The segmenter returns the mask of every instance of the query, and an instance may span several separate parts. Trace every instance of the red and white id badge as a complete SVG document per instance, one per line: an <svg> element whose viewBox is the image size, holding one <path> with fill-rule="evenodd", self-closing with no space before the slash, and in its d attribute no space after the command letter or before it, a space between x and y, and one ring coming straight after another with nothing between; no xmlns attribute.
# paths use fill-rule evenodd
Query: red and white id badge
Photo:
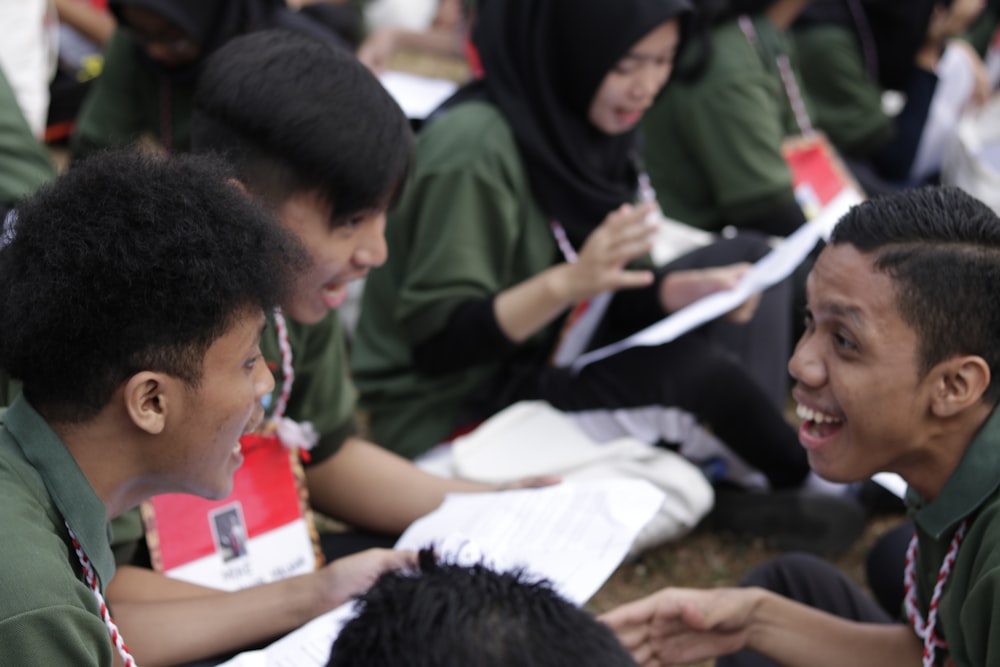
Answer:
<svg viewBox="0 0 1000 667"><path fill-rule="evenodd" d="M249 434L241 438L244 462L235 474L233 492L224 500L212 501L185 494L167 494L153 497L141 506L152 563L155 569L177 579L229 591L314 571L323 561L309 506L298 450L286 448L274 434Z"/></svg>

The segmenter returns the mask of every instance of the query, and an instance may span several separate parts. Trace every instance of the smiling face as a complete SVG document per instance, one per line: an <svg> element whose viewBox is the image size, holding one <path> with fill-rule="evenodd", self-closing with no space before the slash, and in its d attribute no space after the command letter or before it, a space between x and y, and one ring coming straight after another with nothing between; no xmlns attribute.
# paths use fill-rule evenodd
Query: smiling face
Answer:
<svg viewBox="0 0 1000 667"><path fill-rule="evenodd" d="M660 25L633 46L629 51L604 78L590 105L587 116L591 123L603 132L610 135L622 134L634 128L669 78L680 36L678 20L674 19Z"/></svg>
<svg viewBox="0 0 1000 667"><path fill-rule="evenodd" d="M167 487L176 492L185 492L216 500L230 494L234 472L244 461L238 443L240 437L258 427L263 419L262 398L273 390L275 380L262 359L259 344L265 321L263 312L257 311L238 318L229 331L211 344L204 356L201 381L195 386L185 386L179 394L179 409L169 444L160 450L169 458L164 464Z"/></svg>
<svg viewBox="0 0 1000 667"><path fill-rule="evenodd" d="M926 477L927 462L935 455L929 441L934 372L919 376L918 335L899 315L894 284L888 274L875 270L871 257L844 243L824 248L807 282L808 306L806 329L788 366L796 384L793 395L798 404L798 414L803 420L799 435L814 470L827 479L842 482L862 480L879 471L897 472L909 481ZM951 471L942 470L941 484Z"/></svg>
<svg viewBox="0 0 1000 667"><path fill-rule="evenodd" d="M348 219L331 224L332 207L319 193L301 192L293 195L278 207L277 213L283 225L297 234L310 255L310 267L300 276L291 303L282 304L285 312L296 321L307 324L318 322L331 310L342 305L347 295L348 282L364 277L370 269L380 266L387 260L387 249L384 235L386 218L384 209L362 212Z"/></svg>

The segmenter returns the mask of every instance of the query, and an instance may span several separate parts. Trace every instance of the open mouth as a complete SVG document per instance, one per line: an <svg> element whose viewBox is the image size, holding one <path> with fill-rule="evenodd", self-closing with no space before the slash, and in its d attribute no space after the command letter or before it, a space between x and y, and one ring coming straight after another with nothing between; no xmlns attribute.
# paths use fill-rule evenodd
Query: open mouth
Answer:
<svg viewBox="0 0 1000 667"><path fill-rule="evenodd" d="M796 410L796 414L802 421L799 434L801 443L807 448L819 447L827 442L842 430L845 419L799 404Z"/></svg>

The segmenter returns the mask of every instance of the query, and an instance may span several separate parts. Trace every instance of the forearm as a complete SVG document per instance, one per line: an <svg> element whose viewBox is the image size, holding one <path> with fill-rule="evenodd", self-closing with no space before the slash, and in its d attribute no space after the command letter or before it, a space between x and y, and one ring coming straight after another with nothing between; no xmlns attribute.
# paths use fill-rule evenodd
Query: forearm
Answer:
<svg viewBox="0 0 1000 667"><path fill-rule="evenodd" d="M311 503L317 510L360 528L390 534L398 534L404 531L413 521L438 507L448 492L475 492L495 490L491 485L439 477L422 471L410 461L361 438L353 437L346 441L338 452L328 459L306 470Z"/></svg>
<svg viewBox="0 0 1000 667"><path fill-rule="evenodd" d="M183 663L249 647L271 640L301 625L336 605L323 600L306 575L232 592L217 591L181 582L152 571L138 568L122 568L108 585L107 596L116 621L138 662L152 667Z"/></svg>
<svg viewBox="0 0 1000 667"><path fill-rule="evenodd" d="M858 667L914 667L920 664L920 645L913 631L907 626L900 624L859 623L840 618L766 591L758 591L760 598L755 607L749 627L747 647L790 667L838 667L848 664Z"/></svg>
<svg viewBox="0 0 1000 667"><path fill-rule="evenodd" d="M497 322L501 330L511 341L522 342L553 321L574 303L570 281L570 271L571 265L563 263L552 267L498 294L494 301L494 310Z"/></svg>
<svg viewBox="0 0 1000 667"><path fill-rule="evenodd" d="M89 3L78 0L54 0L59 19L102 47L109 41L115 29L116 25L114 18L110 13L92 7Z"/></svg>

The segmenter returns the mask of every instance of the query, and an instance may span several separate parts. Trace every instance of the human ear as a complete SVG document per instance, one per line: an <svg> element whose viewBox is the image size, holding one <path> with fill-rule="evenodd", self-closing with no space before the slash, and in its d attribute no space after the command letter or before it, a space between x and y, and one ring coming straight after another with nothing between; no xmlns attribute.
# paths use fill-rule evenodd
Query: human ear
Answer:
<svg viewBox="0 0 1000 667"><path fill-rule="evenodd" d="M170 378L161 373L149 371L144 371L130 377L125 384L124 395L125 408L131 420L137 427L151 435L160 434L165 428L167 411L169 404L167 390L170 384Z"/></svg>
<svg viewBox="0 0 1000 667"><path fill-rule="evenodd" d="M979 402L990 383L991 375L988 363L981 357L975 355L954 356L939 363L931 372L935 377L931 405L932 412L939 417L952 417Z"/></svg>

